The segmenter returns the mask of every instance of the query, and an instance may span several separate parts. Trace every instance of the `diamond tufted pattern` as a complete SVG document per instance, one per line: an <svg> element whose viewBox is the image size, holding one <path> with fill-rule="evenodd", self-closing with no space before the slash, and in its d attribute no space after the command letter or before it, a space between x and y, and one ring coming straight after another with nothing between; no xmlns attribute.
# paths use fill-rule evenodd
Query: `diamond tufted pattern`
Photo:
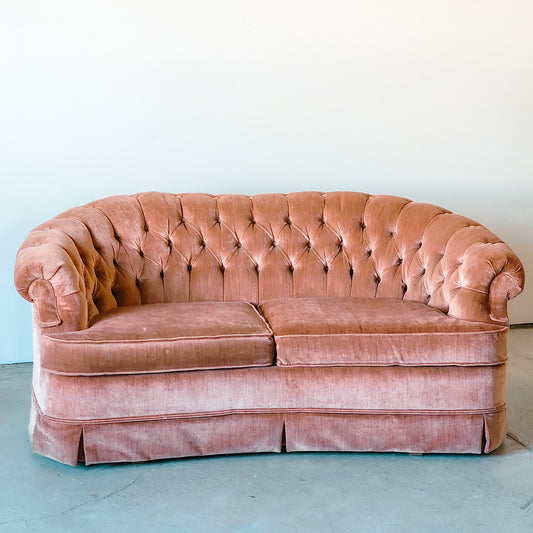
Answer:
<svg viewBox="0 0 533 533"><path fill-rule="evenodd" d="M353 192L245 195L169 194L154 192L107 198L65 212L33 230L18 251L14 280L21 295L35 304L40 325L58 331L83 330L101 313L120 306L154 303L200 301L246 301L257 304L269 299L291 297L377 297L398 298L427 304L455 317L477 321L506 323L507 319L506 300L521 292L525 278L521 264L512 251L491 232L475 222L441 208L392 196L374 196Z"/></svg>

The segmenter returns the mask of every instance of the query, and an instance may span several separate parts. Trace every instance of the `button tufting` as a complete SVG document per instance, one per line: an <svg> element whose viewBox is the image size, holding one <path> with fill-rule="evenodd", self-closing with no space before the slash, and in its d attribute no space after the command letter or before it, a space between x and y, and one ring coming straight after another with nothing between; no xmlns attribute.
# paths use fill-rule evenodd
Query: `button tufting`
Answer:
<svg viewBox="0 0 533 533"><path fill-rule="evenodd" d="M350 277L353 277L354 273L354 271L353 267L350 267L349 272Z"/></svg>
<svg viewBox="0 0 533 533"><path fill-rule="evenodd" d="M172 249L172 241L169 239L168 238L166 245L167 243L167 247L171 249Z"/></svg>
<svg viewBox="0 0 533 533"><path fill-rule="evenodd" d="M376 283L380 284L379 283L381 282L381 278L378 273L377 275L376 273L375 278Z"/></svg>
<svg viewBox="0 0 533 533"><path fill-rule="evenodd" d="M121 239L119 235L115 233L114 236L115 240L119 243L121 243Z"/></svg>
<svg viewBox="0 0 533 533"><path fill-rule="evenodd" d="M255 218L251 218L250 221L251 224L254 225L258 222L256 220Z"/></svg>
<svg viewBox="0 0 533 533"><path fill-rule="evenodd" d="M362 230L365 230L367 226L366 225L364 222L362 222L360 227L361 227Z"/></svg>
<svg viewBox="0 0 533 533"><path fill-rule="evenodd" d="M422 243L421 241L416 244L416 249L420 249L422 247Z"/></svg>
<svg viewBox="0 0 533 533"><path fill-rule="evenodd" d="M276 247L277 246L277 242L274 240L271 241L271 246L274 247Z"/></svg>
<svg viewBox="0 0 533 533"><path fill-rule="evenodd" d="M161 279L164 279L165 274L163 270L161 270L160 275Z"/></svg>
<svg viewBox="0 0 533 533"><path fill-rule="evenodd" d="M225 271L225 267L224 265L220 265L220 267L219 267L221 272L224 273Z"/></svg>
<svg viewBox="0 0 533 533"><path fill-rule="evenodd" d="M367 257L370 257L371 256L373 252L372 249L368 249L370 250L367 250Z"/></svg>
<svg viewBox="0 0 533 533"><path fill-rule="evenodd" d="M149 229L147 224L145 224L144 228L144 232L147 233L148 233Z"/></svg>
<svg viewBox="0 0 533 533"><path fill-rule="evenodd" d="M289 226L291 226L292 222L290 218L287 218L286 220L286 224Z"/></svg>
<svg viewBox="0 0 533 533"><path fill-rule="evenodd" d="M403 259L400 257L397 258L396 266L400 266L403 262Z"/></svg>
<svg viewBox="0 0 533 533"><path fill-rule="evenodd" d="M139 254L141 258L144 258L144 252L141 250L139 250Z"/></svg>
<svg viewBox="0 0 533 533"><path fill-rule="evenodd" d="M312 247L312 245L310 241L307 241L306 244L306 248L311 249Z"/></svg>
<svg viewBox="0 0 533 533"><path fill-rule="evenodd" d="M324 270L327 274L329 271L329 266L327 265L324 266Z"/></svg>
<svg viewBox="0 0 533 533"><path fill-rule="evenodd" d="M118 267L118 262L115 257L113 260L113 265L116 267Z"/></svg>
<svg viewBox="0 0 533 533"><path fill-rule="evenodd" d="M288 269L291 273L294 272L294 267L291 263L288 267Z"/></svg>
<svg viewBox="0 0 533 533"><path fill-rule="evenodd" d="M187 269L189 273L192 271L192 264L188 263L190 264L187 264Z"/></svg>
<svg viewBox="0 0 533 533"><path fill-rule="evenodd" d="M203 240L201 240L199 244L200 244L201 247L205 247L206 246L206 242Z"/></svg>
<svg viewBox="0 0 533 533"><path fill-rule="evenodd" d="M235 248L237 248L238 249L242 247L242 244L238 241L236 242L235 243Z"/></svg>
<svg viewBox="0 0 533 533"><path fill-rule="evenodd" d="M255 264L254 266L254 270L259 273L260 272L260 268L258 264Z"/></svg>

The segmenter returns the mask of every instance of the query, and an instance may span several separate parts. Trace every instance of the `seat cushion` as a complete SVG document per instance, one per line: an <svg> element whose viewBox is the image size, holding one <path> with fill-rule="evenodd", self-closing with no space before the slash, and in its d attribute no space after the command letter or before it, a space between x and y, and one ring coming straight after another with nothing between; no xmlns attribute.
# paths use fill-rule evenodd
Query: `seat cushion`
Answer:
<svg viewBox="0 0 533 533"><path fill-rule="evenodd" d="M121 307L100 315L87 330L47 335L42 336L41 361L43 368L60 373L81 375L96 374L118 374L267 366L272 365L275 354L274 340L262 317L252 305L239 302L193 302L185 303L151 304Z"/></svg>
<svg viewBox="0 0 533 533"><path fill-rule="evenodd" d="M268 322L275 336L277 352L277 366L376 366L398 365L411 366L456 365L467 366L500 364L507 359L507 327L493 324L472 322L451 317L436 309L424 304L396 299L366 298L298 298L270 300L260 304L260 311Z"/></svg>

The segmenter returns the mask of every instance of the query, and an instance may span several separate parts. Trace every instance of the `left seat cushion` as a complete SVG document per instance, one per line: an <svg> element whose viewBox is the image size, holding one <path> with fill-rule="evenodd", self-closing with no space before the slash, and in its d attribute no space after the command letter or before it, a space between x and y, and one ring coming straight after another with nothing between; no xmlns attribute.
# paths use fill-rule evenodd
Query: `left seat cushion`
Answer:
<svg viewBox="0 0 533 533"><path fill-rule="evenodd" d="M41 345L41 364L43 368L56 373L75 375L125 374L210 369L271 366L275 356L275 345L270 331L256 309L250 304L238 302L192 302L183 303L149 304L121 307L100 315L88 329L72 332L43 335Z"/></svg>

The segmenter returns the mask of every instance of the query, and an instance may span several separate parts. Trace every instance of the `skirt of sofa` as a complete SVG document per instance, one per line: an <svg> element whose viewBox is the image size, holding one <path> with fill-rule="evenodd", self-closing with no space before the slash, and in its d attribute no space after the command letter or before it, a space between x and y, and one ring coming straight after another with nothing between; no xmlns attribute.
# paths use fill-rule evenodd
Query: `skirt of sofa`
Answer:
<svg viewBox="0 0 533 533"><path fill-rule="evenodd" d="M30 426L30 438L34 452L73 466L80 460L88 464L143 461L196 456L267 452L280 452L285 444L288 452L319 451L442 453L488 453L500 445L506 433L506 415L504 406L494 412L478 413L337 413L315 412L239 413L211 416L97 423L71 423L55 420L43 414L34 398Z"/></svg>

